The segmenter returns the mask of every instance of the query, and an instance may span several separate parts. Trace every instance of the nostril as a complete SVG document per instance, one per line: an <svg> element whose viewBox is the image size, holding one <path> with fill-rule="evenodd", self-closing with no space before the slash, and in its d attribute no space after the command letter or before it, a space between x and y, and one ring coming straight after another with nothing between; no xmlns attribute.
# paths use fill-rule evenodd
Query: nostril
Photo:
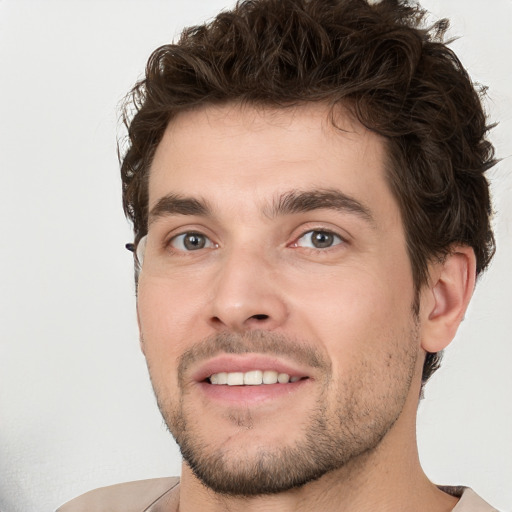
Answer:
<svg viewBox="0 0 512 512"><path fill-rule="evenodd" d="M259 314L249 317L252 318L253 318L257 320L265 320L269 318L269 316L264 314Z"/></svg>

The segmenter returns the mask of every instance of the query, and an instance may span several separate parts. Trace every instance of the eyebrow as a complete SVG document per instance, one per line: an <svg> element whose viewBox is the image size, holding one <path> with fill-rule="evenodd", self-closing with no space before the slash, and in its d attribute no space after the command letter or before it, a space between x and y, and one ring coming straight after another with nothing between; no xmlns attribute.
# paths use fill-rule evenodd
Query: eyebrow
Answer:
<svg viewBox="0 0 512 512"><path fill-rule="evenodd" d="M361 202L350 196L336 189L314 189L316 190L298 191L291 191L280 195L273 203L270 208L265 210L265 214L271 218L278 216L306 212L323 209L331 209L346 213L353 214L374 225L374 219L370 209Z"/></svg>
<svg viewBox="0 0 512 512"><path fill-rule="evenodd" d="M370 209L354 198L336 189L315 189L306 191L292 190L281 194L268 206L263 209L263 213L269 218L313 211L323 209L330 209L355 215L374 225L374 220ZM172 215L199 216L212 216L212 210L205 199L193 198L171 193L160 198L154 207L149 211L148 224L152 223L159 218Z"/></svg>
<svg viewBox="0 0 512 512"><path fill-rule="evenodd" d="M176 194L169 194L159 199L155 206L150 211L148 217L148 224L151 224L159 218L170 215L211 216L211 210L208 205L207 202L201 199L186 197Z"/></svg>

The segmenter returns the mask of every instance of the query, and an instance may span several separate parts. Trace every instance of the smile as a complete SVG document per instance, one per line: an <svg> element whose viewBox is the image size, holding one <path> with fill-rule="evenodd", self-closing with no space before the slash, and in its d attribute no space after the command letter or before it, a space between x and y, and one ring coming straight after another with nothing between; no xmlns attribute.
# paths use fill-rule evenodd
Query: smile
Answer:
<svg viewBox="0 0 512 512"><path fill-rule="evenodd" d="M250 386L267 385L280 383L281 384L293 383L298 381L302 378L298 376L291 376L286 373L280 373L274 370L253 370L245 372L221 372L213 374L207 380L212 384L217 385L240 386L246 385Z"/></svg>

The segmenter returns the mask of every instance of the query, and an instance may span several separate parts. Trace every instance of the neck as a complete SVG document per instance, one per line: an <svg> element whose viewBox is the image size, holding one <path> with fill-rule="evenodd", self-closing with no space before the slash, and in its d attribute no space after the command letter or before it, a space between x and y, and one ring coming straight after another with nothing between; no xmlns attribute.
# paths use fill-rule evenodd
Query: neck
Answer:
<svg viewBox="0 0 512 512"><path fill-rule="evenodd" d="M242 497L220 495L205 487L195 476L187 465L183 464L179 512L220 512L245 510L244 512L262 511L297 512L316 510L327 512L366 512L378 510L384 512L410 511L421 512L450 512L457 503L457 499L443 492L430 482L421 468L417 451L416 434L416 423L417 395L413 391L410 395L402 414L376 448L356 458L340 469L328 473L319 479L301 487L277 494L260 496Z"/></svg>

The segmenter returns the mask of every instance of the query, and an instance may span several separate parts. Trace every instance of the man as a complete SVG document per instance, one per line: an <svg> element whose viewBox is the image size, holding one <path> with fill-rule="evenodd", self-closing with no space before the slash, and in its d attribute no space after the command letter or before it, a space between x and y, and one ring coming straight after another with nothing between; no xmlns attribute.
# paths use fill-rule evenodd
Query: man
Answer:
<svg viewBox="0 0 512 512"><path fill-rule="evenodd" d="M133 117L126 116L130 143L122 162L124 209L134 225L138 317L141 343L160 410L183 455L182 478L131 483L95 491L73 501L59 510L222 511L226 510L333 511L495 511L470 489L439 487L430 482L419 464L415 434L416 411L423 386L439 365L441 351L450 343L465 313L478 275L487 267L494 251L488 184L484 174L494 163L493 148L486 138L486 122L478 94L456 56L440 40L446 23L440 21L430 32L422 28L423 11L418 7L394 1L336 0L259 0L243 2L206 25L185 30L178 44L160 47L149 60L145 79L132 90Z"/></svg>

